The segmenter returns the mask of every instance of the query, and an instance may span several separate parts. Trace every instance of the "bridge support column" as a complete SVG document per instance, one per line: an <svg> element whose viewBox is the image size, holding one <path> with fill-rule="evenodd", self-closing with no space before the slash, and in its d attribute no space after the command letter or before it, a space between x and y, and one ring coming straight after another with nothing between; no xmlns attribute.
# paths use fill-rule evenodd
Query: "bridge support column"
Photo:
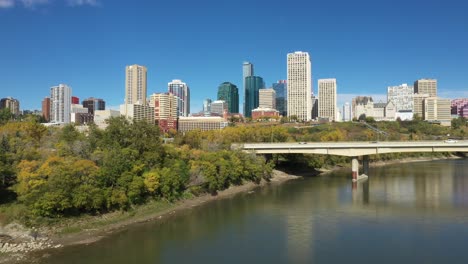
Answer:
<svg viewBox="0 0 468 264"><path fill-rule="evenodd" d="M355 182L357 181L359 173L359 164L358 157L353 157L352 160L352 181Z"/></svg>
<svg viewBox="0 0 468 264"><path fill-rule="evenodd" d="M363 158L363 174L369 176L369 155L364 155Z"/></svg>

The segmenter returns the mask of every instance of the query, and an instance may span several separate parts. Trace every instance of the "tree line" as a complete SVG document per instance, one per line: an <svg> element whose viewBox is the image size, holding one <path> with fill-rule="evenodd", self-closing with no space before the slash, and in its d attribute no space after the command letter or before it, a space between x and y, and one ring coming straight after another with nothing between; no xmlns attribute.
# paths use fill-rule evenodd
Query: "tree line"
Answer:
<svg viewBox="0 0 468 264"><path fill-rule="evenodd" d="M215 193L232 185L238 185L246 181L258 182L271 176L272 164L266 162L264 158L235 151L224 150L208 151L186 145L162 144L158 127L144 122L131 122L123 118L113 118L108 121L108 127L103 130L91 125L88 130L81 132L73 125L68 125L62 128L44 127L33 118L22 122L8 122L0 127L0 186L1 202L17 203L25 205L33 216L56 217L107 212L117 210L125 210L135 205L144 203L152 199L174 201L183 197L196 195L202 192Z"/></svg>

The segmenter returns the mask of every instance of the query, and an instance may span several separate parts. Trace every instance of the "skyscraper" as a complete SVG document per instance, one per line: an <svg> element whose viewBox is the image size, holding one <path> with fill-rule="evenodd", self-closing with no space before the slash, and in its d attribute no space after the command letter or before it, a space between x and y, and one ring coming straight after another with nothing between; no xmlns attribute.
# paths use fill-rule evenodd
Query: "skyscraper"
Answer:
<svg viewBox="0 0 468 264"><path fill-rule="evenodd" d="M272 86L276 93L276 109L279 111L280 115L285 116L287 115L287 81L285 80L280 80L276 83L273 83Z"/></svg>
<svg viewBox="0 0 468 264"><path fill-rule="evenodd" d="M208 98L203 101L203 112L205 116L210 116L211 110L211 106L212 100Z"/></svg>
<svg viewBox="0 0 468 264"><path fill-rule="evenodd" d="M246 113L246 108L245 110L246 104L246 78L254 75L254 69L253 64L252 64L249 62L244 62L243 65L243 90L244 88L242 95L243 93L243 108L244 116Z"/></svg>
<svg viewBox="0 0 468 264"><path fill-rule="evenodd" d="M414 93L421 94L428 94L430 98L431 97L437 97L437 80L435 79L421 79L414 82Z"/></svg>
<svg viewBox="0 0 468 264"><path fill-rule="evenodd" d="M312 86L311 82L312 78L311 71L311 61L308 53L306 52L297 51L297 52L287 54L287 82L288 86L287 93L287 112L288 116L295 116L300 120L306 121L311 119L312 104L311 100L312 92Z"/></svg>
<svg viewBox="0 0 468 264"><path fill-rule="evenodd" d="M64 84L59 84L58 86L54 86L50 88L50 123L70 123L71 119L71 99L72 89L68 86Z"/></svg>
<svg viewBox="0 0 468 264"><path fill-rule="evenodd" d="M346 102L343 106L343 121L348 122L346 121L351 121L351 104L350 106L349 102Z"/></svg>
<svg viewBox="0 0 468 264"><path fill-rule="evenodd" d="M186 83L176 79L171 82L168 83L168 92L178 97L178 108L179 116L183 116L187 117L189 115L190 111L190 92L189 88Z"/></svg>
<svg viewBox="0 0 468 264"><path fill-rule="evenodd" d="M319 100L318 105L318 112L319 110L318 117L321 118L328 118L329 121L336 121L337 115L337 86L336 79L332 78L333 79L318 79L318 94Z"/></svg>
<svg viewBox="0 0 468 264"><path fill-rule="evenodd" d="M105 110L105 101L102 99L94 98L93 96L82 101L82 104L84 108L88 108L88 112L93 115L95 111L100 110Z"/></svg>
<svg viewBox="0 0 468 264"><path fill-rule="evenodd" d="M217 97L218 100L223 100L226 102L228 111L230 113L239 113L239 94L237 86L229 82L225 82L221 84L220 84L218 88L218 92Z"/></svg>
<svg viewBox="0 0 468 264"><path fill-rule="evenodd" d="M126 85L125 104L139 104L144 105L146 104L147 84L147 68L143 66L138 65L134 64L136 65L126 66Z"/></svg>
<svg viewBox="0 0 468 264"><path fill-rule="evenodd" d="M249 76L245 78L246 85L245 98L245 111L244 116L247 117L252 117L251 113L253 109L257 108L259 105L259 90L263 88L264 87L264 83L262 78L258 76Z"/></svg>

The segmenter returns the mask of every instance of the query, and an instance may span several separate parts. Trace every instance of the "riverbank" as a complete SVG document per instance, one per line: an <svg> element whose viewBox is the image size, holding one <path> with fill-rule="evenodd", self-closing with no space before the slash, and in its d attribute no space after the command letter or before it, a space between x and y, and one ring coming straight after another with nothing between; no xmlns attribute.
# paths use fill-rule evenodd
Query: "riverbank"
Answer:
<svg viewBox="0 0 468 264"><path fill-rule="evenodd" d="M228 198L240 193L250 192L263 186L274 184L280 184L289 180L305 177L325 175L348 166L336 166L332 168L315 171L296 168L284 172L275 169L271 181L263 181L259 184L249 182L243 185L231 187L214 195L206 194L196 197L179 201L175 203L161 202L151 202L124 212L115 212L97 216L85 216L63 220L46 228L39 228L36 233L17 224L10 226L6 233L9 237L0 237L0 263L33 263L39 259L45 254L50 254L54 248L83 244L90 244L96 242L105 237L136 224L151 221L163 221L178 214L211 201ZM431 158L425 157L383 161L370 163L372 167L383 166L400 163L406 163L461 158L456 156ZM5 234L5 228L0 227L0 234ZM8 240L13 242L2 242L1 239Z"/></svg>
<svg viewBox="0 0 468 264"><path fill-rule="evenodd" d="M97 216L86 216L64 220L57 224L53 224L48 227L42 227L37 230L31 230L15 223L4 227L0 227L0 234L4 234L4 241L0 240L0 263L36 263L46 250L68 246L94 243L107 236L136 224L151 221L161 221L185 211L211 201L228 198L240 193L250 192L267 185L280 184L290 180L301 178L301 176L291 175L278 170L274 170L270 181L262 181L258 184L250 182L237 186L232 186L225 190L219 192L215 195L205 194L192 198L179 201L174 203L162 202L151 202L145 205L139 206L125 212L115 212Z"/></svg>

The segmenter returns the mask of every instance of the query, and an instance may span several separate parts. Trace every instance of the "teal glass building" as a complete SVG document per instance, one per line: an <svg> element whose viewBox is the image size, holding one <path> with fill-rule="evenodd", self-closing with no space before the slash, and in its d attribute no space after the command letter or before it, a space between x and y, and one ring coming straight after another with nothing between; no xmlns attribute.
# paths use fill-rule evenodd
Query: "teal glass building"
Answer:
<svg viewBox="0 0 468 264"><path fill-rule="evenodd" d="M221 84L220 84L218 88L218 91L217 100L224 100L227 104L227 108L229 113L239 113L239 92L237 86L229 82L225 82Z"/></svg>
<svg viewBox="0 0 468 264"><path fill-rule="evenodd" d="M253 113L251 113L253 109L258 108L259 104L259 90L265 87L264 83L263 78L262 78L258 76L249 76L245 78L246 87L245 92L245 111L244 116L247 117L251 117Z"/></svg>

